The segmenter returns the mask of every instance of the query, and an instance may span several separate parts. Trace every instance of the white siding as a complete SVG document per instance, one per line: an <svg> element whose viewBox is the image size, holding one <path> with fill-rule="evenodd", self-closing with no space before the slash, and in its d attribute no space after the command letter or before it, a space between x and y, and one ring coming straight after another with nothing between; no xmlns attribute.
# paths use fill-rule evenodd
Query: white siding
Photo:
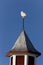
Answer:
<svg viewBox="0 0 43 65"><path fill-rule="evenodd" d="M28 57L26 54L24 60L24 65L27 65Z"/></svg>
<svg viewBox="0 0 43 65"><path fill-rule="evenodd" d="M13 55L9 58L11 59L12 56L13 58L13 65L16 65L16 56L24 56L24 65L28 65L28 59L29 61L28 56L33 56L35 58L34 63L34 65L36 65L36 56L31 54L26 55L22 54L24 55L20 54L15 54L17 55ZM11 61L10 62L11 64Z"/></svg>
<svg viewBox="0 0 43 65"><path fill-rule="evenodd" d="M13 65L16 65L16 55L13 55Z"/></svg>

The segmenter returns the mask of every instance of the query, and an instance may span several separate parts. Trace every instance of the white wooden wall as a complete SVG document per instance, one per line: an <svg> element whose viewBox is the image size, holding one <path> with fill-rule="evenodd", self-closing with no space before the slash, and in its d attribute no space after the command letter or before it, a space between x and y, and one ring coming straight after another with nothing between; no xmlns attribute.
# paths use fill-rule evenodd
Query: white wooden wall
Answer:
<svg viewBox="0 0 43 65"><path fill-rule="evenodd" d="M23 55L24 56L24 65L28 65L28 56L32 56L35 57L35 60L36 60L36 56L30 54L29 55ZM20 55L13 55L10 57L11 60L11 57L13 57L13 65L16 65L16 56L20 56ZM34 65L36 65L36 61L34 62ZM22 55L21 56L22 56ZM11 62L11 61L10 61Z"/></svg>

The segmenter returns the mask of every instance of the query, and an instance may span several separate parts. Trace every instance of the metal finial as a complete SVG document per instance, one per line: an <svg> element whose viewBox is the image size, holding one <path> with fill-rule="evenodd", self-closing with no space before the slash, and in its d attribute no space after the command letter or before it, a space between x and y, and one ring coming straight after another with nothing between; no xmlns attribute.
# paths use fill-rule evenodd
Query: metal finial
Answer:
<svg viewBox="0 0 43 65"><path fill-rule="evenodd" d="M21 12L21 16L23 20L23 31L24 29L24 18L26 17L26 13L22 11Z"/></svg>

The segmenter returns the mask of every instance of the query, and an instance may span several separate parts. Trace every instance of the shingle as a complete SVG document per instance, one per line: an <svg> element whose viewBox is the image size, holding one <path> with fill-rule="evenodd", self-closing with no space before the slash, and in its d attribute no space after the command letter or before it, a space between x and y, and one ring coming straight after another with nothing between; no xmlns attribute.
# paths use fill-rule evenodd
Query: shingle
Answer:
<svg viewBox="0 0 43 65"><path fill-rule="evenodd" d="M22 31L20 35L16 41L13 47L12 46L12 50L16 50L23 51L27 50L28 51L35 52L39 53L34 47L27 35L25 31Z"/></svg>

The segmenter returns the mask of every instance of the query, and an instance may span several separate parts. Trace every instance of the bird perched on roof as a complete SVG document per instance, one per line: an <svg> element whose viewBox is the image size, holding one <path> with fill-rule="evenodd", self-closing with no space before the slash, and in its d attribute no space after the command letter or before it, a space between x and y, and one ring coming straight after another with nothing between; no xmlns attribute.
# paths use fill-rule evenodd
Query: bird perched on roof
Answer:
<svg viewBox="0 0 43 65"><path fill-rule="evenodd" d="M27 16L25 12L21 11L21 15L23 19L24 18Z"/></svg>

